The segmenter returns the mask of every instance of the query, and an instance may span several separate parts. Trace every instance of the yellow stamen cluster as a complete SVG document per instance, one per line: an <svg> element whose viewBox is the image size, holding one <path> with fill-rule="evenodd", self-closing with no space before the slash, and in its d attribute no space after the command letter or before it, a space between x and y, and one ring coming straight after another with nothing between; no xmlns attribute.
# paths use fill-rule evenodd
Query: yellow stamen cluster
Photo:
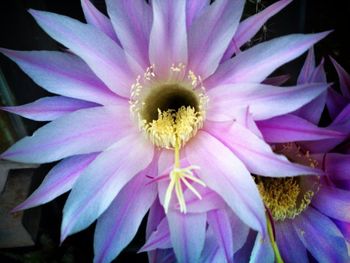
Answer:
<svg viewBox="0 0 350 263"><path fill-rule="evenodd" d="M266 206L268 207L274 219L277 220L293 219L298 215L310 204L311 200L315 193L311 190L303 191L303 190L299 182L300 178L296 177L278 178L263 178L259 177L257 183L258 189Z"/></svg>

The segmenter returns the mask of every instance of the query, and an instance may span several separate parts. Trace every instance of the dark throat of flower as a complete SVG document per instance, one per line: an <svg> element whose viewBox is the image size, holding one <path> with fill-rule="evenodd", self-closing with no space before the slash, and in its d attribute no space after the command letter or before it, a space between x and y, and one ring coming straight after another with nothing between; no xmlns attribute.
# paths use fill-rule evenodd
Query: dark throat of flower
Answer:
<svg viewBox="0 0 350 263"><path fill-rule="evenodd" d="M186 207L183 189L185 187L194 193L201 200L201 196L189 181L205 186L205 184L194 175L192 171L200 168L194 165L182 168L180 161L180 152L183 147L197 132L202 127L205 117L205 112L208 99L199 77L195 75L192 71L185 72L185 67L182 63L177 66L173 65L170 70L170 76L165 80L158 77L154 71L154 66L147 69L142 79L139 76L136 82L132 87L130 105L130 110L140 129L156 147L174 150L174 165L172 170L169 175L170 182L165 195L164 206L166 213L168 210L172 194L174 190L179 203L180 211L186 213Z"/></svg>

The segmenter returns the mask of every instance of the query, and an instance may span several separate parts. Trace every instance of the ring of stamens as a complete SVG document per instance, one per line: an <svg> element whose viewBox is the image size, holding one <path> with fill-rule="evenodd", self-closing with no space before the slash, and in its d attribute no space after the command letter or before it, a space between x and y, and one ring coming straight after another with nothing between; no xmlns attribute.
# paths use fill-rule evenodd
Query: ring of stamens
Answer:
<svg viewBox="0 0 350 263"><path fill-rule="evenodd" d="M175 191L180 207L180 211L186 213L186 208L185 199L183 193L183 184L199 198L201 197L197 190L192 185L188 180L205 186L204 182L195 177L192 171L200 168L194 165L185 168L181 168L179 157L181 148L193 137L202 126L205 119L205 112L208 101L208 97L205 94L205 89L202 84L200 76L196 76L192 71L185 71L185 65L181 64L176 65L172 65L169 71L169 75L166 79L162 79L156 75L154 65L148 68L143 77L139 76L131 87L130 110L140 129L155 146L173 150L175 155L173 169L169 175L170 182L166 192L164 204L166 213L169 207L172 192Z"/></svg>

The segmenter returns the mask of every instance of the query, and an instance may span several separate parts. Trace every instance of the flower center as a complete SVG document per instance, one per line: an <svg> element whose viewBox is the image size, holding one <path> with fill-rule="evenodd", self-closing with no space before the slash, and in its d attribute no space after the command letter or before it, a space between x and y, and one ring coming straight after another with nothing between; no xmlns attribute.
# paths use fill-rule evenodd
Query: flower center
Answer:
<svg viewBox="0 0 350 263"><path fill-rule="evenodd" d="M317 192L320 185L318 176L303 176L279 178L275 178L256 176L256 181L258 189L266 206L269 210L275 221L282 221L286 219L293 219L308 207L313 197ZM294 144L279 145L275 150L275 151L283 154L292 161L295 162L313 167L317 166L317 162L310 157L308 152L304 153L299 147Z"/></svg>
<svg viewBox="0 0 350 263"><path fill-rule="evenodd" d="M205 184L194 175L192 171L200 168L194 165L185 168L181 168L180 159L180 150L197 132L202 126L205 119L205 112L208 100L200 77L195 75L192 71L185 71L186 66L180 63L177 66L173 65L169 70L169 75L165 78L156 75L154 71L154 65L148 68L144 74L142 79L140 75L131 89L130 110L140 128L155 146L174 150L174 166L169 175L170 182L166 194L164 203L165 211L167 212L172 194L174 189L182 212L186 212L186 206L183 193L183 187L186 187L201 199L200 195L188 180L205 186Z"/></svg>

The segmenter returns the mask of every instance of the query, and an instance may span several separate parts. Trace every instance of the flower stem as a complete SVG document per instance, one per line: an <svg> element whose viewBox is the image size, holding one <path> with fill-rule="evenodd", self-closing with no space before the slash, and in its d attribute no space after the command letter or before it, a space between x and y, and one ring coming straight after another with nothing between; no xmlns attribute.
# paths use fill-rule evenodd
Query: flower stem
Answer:
<svg viewBox="0 0 350 263"><path fill-rule="evenodd" d="M274 233L271 220L269 215L266 212L267 226L268 232L272 246L275 255L276 261L278 263L284 263L284 262L280 254L277 244L275 240Z"/></svg>

